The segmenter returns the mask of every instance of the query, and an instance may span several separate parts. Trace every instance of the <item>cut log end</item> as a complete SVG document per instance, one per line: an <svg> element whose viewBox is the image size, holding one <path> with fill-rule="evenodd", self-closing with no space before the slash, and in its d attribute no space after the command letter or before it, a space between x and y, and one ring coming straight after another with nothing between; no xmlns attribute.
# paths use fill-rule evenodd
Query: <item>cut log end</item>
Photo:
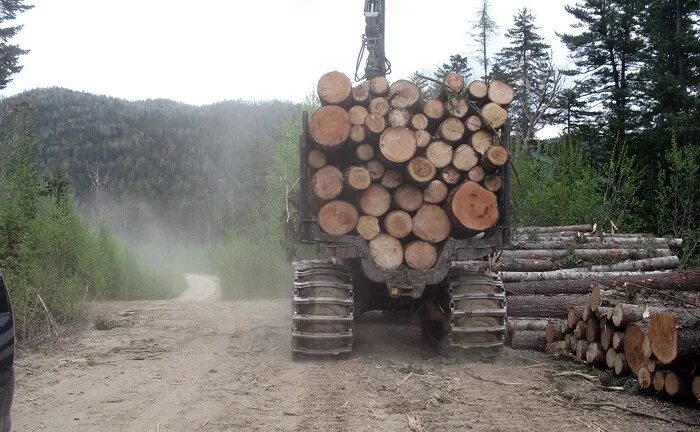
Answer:
<svg viewBox="0 0 700 432"><path fill-rule="evenodd" d="M642 389L649 389L652 385L652 375L646 367L641 367L637 372L637 376L639 384Z"/></svg>
<svg viewBox="0 0 700 432"><path fill-rule="evenodd" d="M488 93L488 88L487 84L483 81L479 80L475 80L470 83L468 87L469 93L472 98L478 100L484 99Z"/></svg>
<svg viewBox="0 0 700 432"><path fill-rule="evenodd" d="M499 129L506 123L508 116L507 111L498 104L492 102L487 104L482 108L481 113L484 120L490 124L493 129Z"/></svg>
<svg viewBox="0 0 700 432"><path fill-rule="evenodd" d="M389 82L386 77L382 76L371 78L370 83L370 91L372 95L379 96L383 96L389 93Z"/></svg>
<svg viewBox="0 0 700 432"><path fill-rule="evenodd" d="M615 363L614 372L618 376L626 375L629 371L629 366L624 353L618 353Z"/></svg>
<svg viewBox="0 0 700 432"><path fill-rule="evenodd" d="M459 171L454 167L450 166L445 168L441 172L441 177L443 181L447 184L451 186L458 184L461 180L461 175Z"/></svg>
<svg viewBox="0 0 700 432"><path fill-rule="evenodd" d="M356 228L357 232L366 240L369 241L373 239L380 234L381 230L379 225L379 221L377 217L366 215L364 215L359 218Z"/></svg>
<svg viewBox="0 0 700 432"><path fill-rule="evenodd" d="M414 129L419 130L424 130L428 128L429 124L429 120L427 116L425 114L421 113L417 113L412 116L411 121L411 125Z"/></svg>
<svg viewBox="0 0 700 432"><path fill-rule="evenodd" d="M324 232L331 235L344 235L349 233L355 229L359 219L359 215L357 209L351 204L345 201L336 200L327 203L321 207L318 217L319 225Z"/></svg>
<svg viewBox="0 0 700 432"><path fill-rule="evenodd" d="M503 180L501 176L495 175L487 175L483 181L483 186L488 190L495 193L501 190L503 186Z"/></svg>
<svg viewBox="0 0 700 432"><path fill-rule="evenodd" d="M324 201L332 200L339 196L343 189L343 175L339 169L334 166L329 165L318 169L311 179L311 189L316 197Z"/></svg>
<svg viewBox="0 0 700 432"><path fill-rule="evenodd" d="M365 126L366 132L374 136L382 134L386 128L386 121L384 117L374 113L371 113L366 117L365 122Z"/></svg>
<svg viewBox="0 0 700 432"><path fill-rule="evenodd" d="M382 133L379 145L382 155L391 162L398 164L408 162L415 154L417 146L415 134L410 129L403 127L391 127Z"/></svg>
<svg viewBox="0 0 700 432"><path fill-rule="evenodd" d="M402 185L394 191L393 198L394 202L398 208L410 213L419 209L423 204L423 194L420 189L412 185Z"/></svg>
<svg viewBox="0 0 700 432"><path fill-rule="evenodd" d="M442 141L434 141L427 146L426 151L426 155L427 159L431 161L436 168L443 168L448 166L452 162L453 158L454 151L452 146Z"/></svg>
<svg viewBox="0 0 700 432"><path fill-rule="evenodd" d="M469 116L465 122L465 125L467 129L471 132L475 132L481 129L483 125L482 121L481 120L479 116L473 115L474 116Z"/></svg>
<svg viewBox="0 0 700 432"><path fill-rule="evenodd" d="M468 181L459 187L448 199L448 211L455 221L462 227L472 231L484 231L493 227L497 222L499 218L499 211L496 195L476 183Z"/></svg>
<svg viewBox="0 0 700 432"><path fill-rule="evenodd" d="M469 180L478 183L485 179L485 172L484 168L478 165L468 171L467 176Z"/></svg>
<svg viewBox="0 0 700 432"><path fill-rule="evenodd" d="M348 113L343 109L337 106L329 105L321 108L312 115L309 121L309 133L313 141L324 150L336 150L349 138L351 127L350 119Z"/></svg>
<svg viewBox="0 0 700 432"><path fill-rule="evenodd" d="M317 93L322 103L336 105L341 104L348 100L352 91L352 85L350 79L343 73L336 71L332 71L322 76L318 83L317 89Z"/></svg>
<svg viewBox="0 0 700 432"><path fill-rule="evenodd" d="M387 170L381 178L381 185L388 189L395 189L403 184L403 174L398 170Z"/></svg>
<svg viewBox="0 0 700 432"><path fill-rule="evenodd" d="M423 113L427 116L429 120L436 121L440 120L444 117L445 113L445 109L444 105L440 100L436 99L430 99L425 102L423 109Z"/></svg>
<svg viewBox="0 0 700 432"><path fill-rule="evenodd" d="M351 95L353 100L356 104L365 106L369 103L370 89L370 85L367 81L356 86L352 90Z"/></svg>
<svg viewBox="0 0 700 432"><path fill-rule="evenodd" d="M386 232L395 238L402 239L411 234L413 227L412 217L404 211L400 210L396 210L387 214L384 220L384 224Z"/></svg>
<svg viewBox="0 0 700 432"><path fill-rule="evenodd" d="M514 92L512 87L506 83L498 80L494 80L489 83L488 88L488 98L493 102L499 105L506 106L512 102L514 98Z"/></svg>
<svg viewBox="0 0 700 432"><path fill-rule="evenodd" d="M307 161L309 165L312 169L319 169L325 166L327 162L327 158L326 153L320 150L314 149L309 152L307 156Z"/></svg>
<svg viewBox="0 0 700 432"><path fill-rule="evenodd" d="M470 143L474 150L479 154L484 155L489 148L493 145L493 139L490 133L484 130L476 131L470 138Z"/></svg>
<svg viewBox="0 0 700 432"><path fill-rule="evenodd" d="M356 156L358 160L362 162L366 162L371 160L375 157L374 148L369 144L364 143L357 146L356 151Z"/></svg>
<svg viewBox="0 0 700 432"><path fill-rule="evenodd" d="M426 185L435 178L437 171L435 166L429 159L422 157L414 157L408 164L407 168L408 178L418 185Z"/></svg>
<svg viewBox="0 0 700 432"><path fill-rule="evenodd" d="M407 127L411 125L412 115L408 110L404 109L395 108L390 110L388 118L390 126L395 127Z"/></svg>
<svg viewBox="0 0 700 432"><path fill-rule="evenodd" d="M389 209L391 202L391 197L387 189L378 184L373 184L361 193L360 200L360 207L364 214L377 217L384 215Z"/></svg>
<svg viewBox="0 0 700 432"><path fill-rule="evenodd" d="M360 126L364 125L366 117L370 114L365 107L358 105L352 107L348 110L348 114L350 119L351 124L354 126Z"/></svg>
<svg viewBox="0 0 700 432"><path fill-rule="evenodd" d="M430 133L425 130L417 130L413 133L415 134L416 142L417 147L422 148L428 146L431 141L431 137Z"/></svg>
<svg viewBox="0 0 700 432"><path fill-rule="evenodd" d="M637 323L633 323L628 325L625 331L624 350L626 358L632 373L636 374L639 369L646 366L649 358L644 354L644 348L645 340L648 341L645 330Z"/></svg>
<svg viewBox="0 0 700 432"><path fill-rule="evenodd" d="M508 160L508 151L504 147L500 146L491 146L486 150L485 155L486 160L494 167L499 167L505 165Z"/></svg>
<svg viewBox="0 0 700 432"><path fill-rule="evenodd" d="M654 372L652 380L652 387L653 387L655 391L660 392L664 391L666 371L665 371L658 370Z"/></svg>
<svg viewBox="0 0 700 432"><path fill-rule="evenodd" d="M405 256L406 264L411 268L417 270L427 270L432 268L435 264L437 260L437 251L435 247L429 243L422 241L413 241L405 248Z"/></svg>
<svg viewBox="0 0 700 432"><path fill-rule="evenodd" d="M375 264L379 269L386 270L394 269L400 267L403 262L404 256L403 248L399 240L387 234L380 234L370 241L369 247L371 256Z"/></svg>
<svg viewBox="0 0 700 432"><path fill-rule="evenodd" d="M438 243L444 241L449 236L451 229L451 225L448 217L444 210L438 206L430 204L423 204L413 218L413 233L421 240L431 243Z"/></svg>
<svg viewBox="0 0 700 432"><path fill-rule="evenodd" d="M389 89L389 98L391 106L395 108L400 108L407 109L415 106L421 101L421 92L419 87L415 84L406 80L399 80L392 84Z"/></svg>
<svg viewBox="0 0 700 432"><path fill-rule="evenodd" d="M350 139L353 143L360 144L365 141L367 136L365 126L358 126L354 125L356 126L351 126L350 135L349 134Z"/></svg>
<svg viewBox="0 0 700 432"><path fill-rule="evenodd" d="M370 186L372 180L370 176L369 171L364 167L350 167L346 172L346 182L350 188L356 191L362 191L366 189Z"/></svg>
<svg viewBox="0 0 700 432"><path fill-rule="evenodd" d="M372 99L369 105L369 112L378 116L382 117L387 116L390 111L391 107L389 102L387 98L381 97L376 98Z"/></svg>
<svg viewBox="0 0 700 432"><path fill-rule="evenodd" d="M457 118L448 118L442 122L439 128L438 132L441 138L449 142L457 142L461 140L464 136L466 129L464 124Z"/></svg>
<svg viewBox="0 0 700 432"><path fill-rule="evenodd" d="M463 91L465 86L465 80L460 74L456 73L449 73L444 76L443 82L447 88L456 93L459 93Z"/></svg>
<svg viewBox="0 0 700 432"><path fill-rule="evenodd" d="M446 198L448 194L448 189L446 185L442 181L434 180L423 190L424 202L431 204L439 204L443 202Z"/></svg>
<svg viewBox="0 0 700 432"><path fill-rule="evenodd" d="M453 166L459 170L466 172L478 165L479 159L478 155L472 147L466 144L462 144L455 149L452 162Z"/></svg>
<svg viewBox="0 0 700 432"><path fill-rule="evenodd" d="M378 180L382 178L385 172L385 168L383 164L376 160L371 160L366 163L366 167L372 180Z"/></svg>

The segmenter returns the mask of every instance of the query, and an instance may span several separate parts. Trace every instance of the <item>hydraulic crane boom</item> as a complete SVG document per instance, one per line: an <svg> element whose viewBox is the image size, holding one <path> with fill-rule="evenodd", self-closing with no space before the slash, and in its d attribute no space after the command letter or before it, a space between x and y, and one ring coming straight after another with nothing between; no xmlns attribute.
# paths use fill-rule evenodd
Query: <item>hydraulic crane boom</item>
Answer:
<svg viewBox="0 0 700 432"><path fill-rule="evenodd" d="M389 74L391 70L391 63L386 59L385 50L385 19L386 9L385 0L365 0L364 12L366 23L366 28L362 40L362 46L358 58L356 70L355 79L359 81ZM364 76L360 78L358 75L365 48L368 52Z"/></svg>

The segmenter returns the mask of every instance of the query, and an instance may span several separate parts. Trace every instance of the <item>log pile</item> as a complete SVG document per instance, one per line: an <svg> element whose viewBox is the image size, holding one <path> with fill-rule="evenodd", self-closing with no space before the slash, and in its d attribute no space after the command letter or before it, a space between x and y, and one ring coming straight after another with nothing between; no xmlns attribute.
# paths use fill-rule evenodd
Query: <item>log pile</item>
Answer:
<svg viewBox="0 0 700 432"><path fill-rule="evenodd" d="M513 88L500 81L466 83L458 74L447 74L439 98L423 100L419 87L410 81L400 80L390 84L385 77L374 78L353 88L348 77L339 72L329 72L318 81L318 95L323 106L310 117L307 133L316 147L307 152L309 202L317 217L320 228L329 235L361 235L369 244L370 254L376 266L384 271L405 265L411 269L426 270L435 267L439 248L448 237L467 238L492 230L500 218L498 198L504 183L503 176L510 152L500 144L499 134L507 119L507 108L513 99Z"/></svg>
<svg viewBox="0 0 700 432"><path fill-rule="evenodd" d="M700 269L677 271L679 263L671 249L682 245L682 239L655 238L647 235L605 235L593 232L592 227L557 227L558 232L537 231L537 236L520 237L522 230L516 230L515 250L557 250L544 247L566 247L570 250L646 250L649 256L633 260L610 259L605 263L595 263L584 256L563 262L555 253L547 260L539 258L509 258L505 250L500 264L492 265L504 277L508 300L510 342L514 348L543 349L601 369L609 370L617 376L634 376L642 389L675 398L700 398L700 302L697 295L700 291ZM572 268L562 268L567 264Z"/></svg>

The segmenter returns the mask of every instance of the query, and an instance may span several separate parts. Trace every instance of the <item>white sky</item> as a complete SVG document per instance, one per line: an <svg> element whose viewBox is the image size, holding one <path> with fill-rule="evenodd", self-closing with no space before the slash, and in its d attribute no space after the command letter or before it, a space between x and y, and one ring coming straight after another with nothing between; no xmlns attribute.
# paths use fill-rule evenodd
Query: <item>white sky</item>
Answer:
<svg viewBox="0 0 700 432"><path fill-rule="evenodd" d="M299 101L312 91L318 77L329 70L338 69L352 77L364 27L363 0L272 0L268 1L178 0L81 0L29 1L35 8L23 14L18 21L26 25L13 42L32 52L20 59L24 68L0 95L9 96L32 88L55 86L130 99L166 98L197 105L232 99L261 100L278 99ZM472 54L477 50L468 37L480 0L387 0L387 55L393 64L392 79L406 77L416 70L429 70L442 63L453 53ZM568 67L566 50L554 32L569 31L572 20L564 10L564 5L576 3L572 0L492 0L492 11L499 27L499 35L492 44L493 53L503 45L503 34L510 25L517 9L526 6L534 12L542 34L552 47L556 64Z"/></svg>

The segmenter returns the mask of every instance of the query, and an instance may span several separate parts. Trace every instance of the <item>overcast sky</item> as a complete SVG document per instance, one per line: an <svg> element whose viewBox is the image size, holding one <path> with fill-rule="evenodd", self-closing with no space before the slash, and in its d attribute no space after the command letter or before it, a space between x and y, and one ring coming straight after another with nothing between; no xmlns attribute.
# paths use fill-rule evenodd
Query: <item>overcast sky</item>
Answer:
<svg viewBox="0 0 700 432"><path fill-rule="evenodd" d="M130 99L166 98L197 105L232 99L262 100L277 99L299 101L313 90L316 80L326 71L338 69L352 76L364 26L363 0L270 0L266 1L178 0L88 0L31 1L35 8L23 14L18 21L26 26L13 41L32 51L20 59L24 68L0 94L6 97L32 88L55 86ZM460 53L472 56L477 49L468 35L480 0L387 0L387 55L393 64L392 80L406 77L416 70L429 70L447 60L450 54ZM568 65L566 50L554 33L569 31L572 20L564 10L564 5L576 3L572 0L492 0L493 15L499 26L499 35L491 45L494 52L504 44L502 35L511 24L516 10L526 6L534 12L542 34L552 47L556 63L563 67Z"/></svg>

